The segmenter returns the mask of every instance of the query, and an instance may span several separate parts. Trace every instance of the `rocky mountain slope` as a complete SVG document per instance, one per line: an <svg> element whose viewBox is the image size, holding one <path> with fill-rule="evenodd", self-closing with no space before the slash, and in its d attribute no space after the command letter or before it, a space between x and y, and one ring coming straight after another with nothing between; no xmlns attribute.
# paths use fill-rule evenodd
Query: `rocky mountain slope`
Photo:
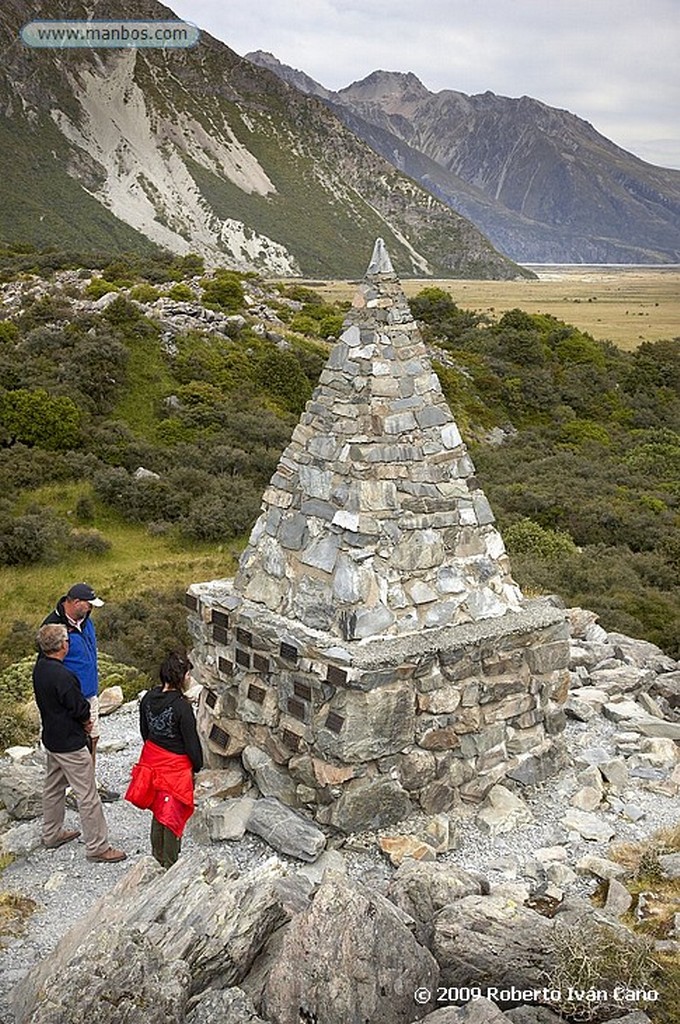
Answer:
<svg viewBox="0 0 680 1024"><path fill-rule="evenodd" d="M525 96L515 100L488 92L471 96L450 89L433 94L413 74L378 71L338 92L331 92L302 73L285 66L270 54L259 51L247 56L259 66L267 67L291 85L325 101L358 137L444 202L473 221L500 250L514 259L529 262L677 262L680 258L680 171L655 167L630 154L599 134L590 124L567 111L557 109Z"/></svg>
<svg viewBox="0 0 680 1024"><path fill-rule="evenodd" d="M204 33L197 47L186 50L67 50L30 49L19 40L20 26L36 18L101 18L98 6L73 0L8 0L0 11L0 40L5 58L0 80L0 167L4 201L0 207L0 239L72 248L126 250L160 246L178 253L197 251L210 262L283 275L353 276L363 264L364 254L378 234L386 238L402 275L513 277L523 272L498 253L476 228L396 169L360 140L321 102L296 91ZM133 5L116 0L106 7L106 18L168 19L173 13L153 0L139 0Z"/></svg>

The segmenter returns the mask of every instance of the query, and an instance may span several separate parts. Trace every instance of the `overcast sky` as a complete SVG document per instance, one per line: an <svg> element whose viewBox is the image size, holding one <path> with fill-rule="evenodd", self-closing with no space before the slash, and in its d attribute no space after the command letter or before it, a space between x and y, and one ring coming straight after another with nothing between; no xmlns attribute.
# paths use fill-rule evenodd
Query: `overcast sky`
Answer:
<svg viewBox="0 0 680 1024"><path fill-rule="evenodd" d="M339 89L377 69L415 73L429 90L453 89L471 94L488 91L511 97L527 95L582 117L612 141L652 163L680 169L680 0L234 0L164 0L178 15L206 30L241 55L258 48L271 52L282 62L304 71L327 88Z"/></svg>

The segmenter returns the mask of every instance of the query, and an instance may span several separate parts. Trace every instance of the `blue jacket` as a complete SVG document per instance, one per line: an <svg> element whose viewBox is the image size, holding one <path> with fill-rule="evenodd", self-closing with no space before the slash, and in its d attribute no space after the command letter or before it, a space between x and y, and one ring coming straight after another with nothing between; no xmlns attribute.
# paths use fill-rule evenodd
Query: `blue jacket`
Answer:
<svg viewBox="0 0 680 1024"><path fill-rule="evenodd" d="M67 627L69 638L69 650L62 664L77 676L82 693L86 699L97 695L99 689L97 647L95 628L89 614L82 622L80 630L75 627L69 622L63 607L64 598L61 598L57 605L56 609L47 616L42 624L61 624Z"/></svg>

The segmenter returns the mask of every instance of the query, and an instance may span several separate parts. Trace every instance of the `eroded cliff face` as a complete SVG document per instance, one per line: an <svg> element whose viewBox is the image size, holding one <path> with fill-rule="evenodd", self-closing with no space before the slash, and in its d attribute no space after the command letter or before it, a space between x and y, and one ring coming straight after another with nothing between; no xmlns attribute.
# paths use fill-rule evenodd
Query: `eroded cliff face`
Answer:
<svg viewBox="0 0 680 1024"><path fill-rule="evenodd" d="M477 229L393 167L352 134L326 106L292 89L204 33L196 46L186 50L32 50L20 40L21 25L39 18L81 19L93 16L86 5L66 0L59 5L13 1L0 12L0 34L7 57L0 83L0 142L6 155L3 185L6 201L0 214L0 235L10 241L116 250L158 245L179 253L199 252L209 263L279 275L354 276L376 234L385 235L402 273L411 275L513 277L523 272L499 254ZM151 0L141 0L133 6L115 2L106 9L109 18L167 19L173 13Z"/></svg>

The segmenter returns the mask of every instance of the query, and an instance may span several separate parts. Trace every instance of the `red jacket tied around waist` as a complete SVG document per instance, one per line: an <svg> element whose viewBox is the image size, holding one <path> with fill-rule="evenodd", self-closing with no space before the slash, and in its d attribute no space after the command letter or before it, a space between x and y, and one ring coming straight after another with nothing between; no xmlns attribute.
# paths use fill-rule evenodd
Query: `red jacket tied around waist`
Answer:
<svg viewBox="0 0 680 1024"><path fill-rule="evenodd" d="M157 820L180 838L194 809L193 765L188 755L169 752L148 739L144 744L139 761L133 767L131 780L124 798L141 809L150 809Z"/></svg>

